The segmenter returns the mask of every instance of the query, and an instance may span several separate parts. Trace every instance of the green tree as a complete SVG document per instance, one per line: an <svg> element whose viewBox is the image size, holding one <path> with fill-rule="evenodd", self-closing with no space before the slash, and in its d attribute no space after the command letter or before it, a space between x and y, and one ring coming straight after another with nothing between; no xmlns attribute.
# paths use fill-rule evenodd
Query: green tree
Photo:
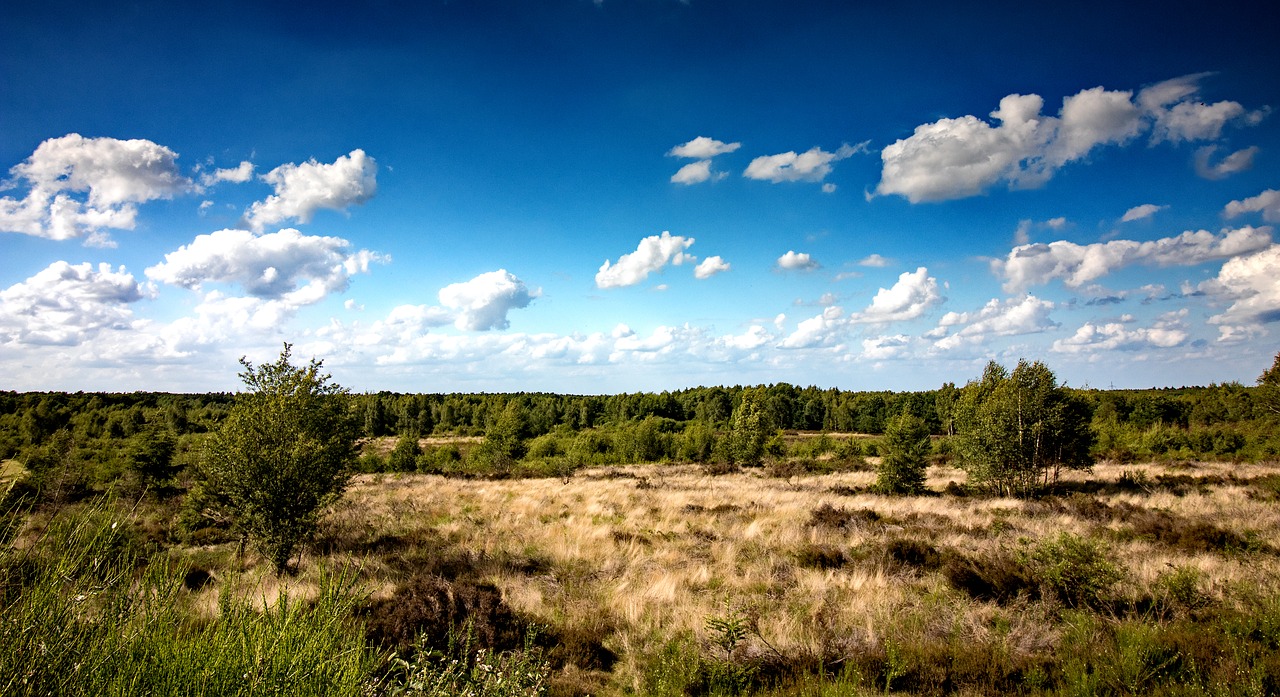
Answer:
<svg viewBox="0 0 1280 697"><path fill-rule="evenodd" d="M943 433L948 436L955 436L954 421L954 410L960 391L953 382L946 382L935 394L935 408Z"/></svg>
<svg viewBox="0 0 1280 697"><path fill-rule="evenodd" d="M178 468L174 460L176 442L172 432L166 427L151 425L130 439L124 453L125 462L128 469L136 474L143 486L153 488L161 487L176 475Z"/></svg>
<svg viewBox="0 0 1280 697"><path fill-rule="evenodd" d="M400 437L387 459L387 465L389 469L399 472L411 472L417 470L417 459L422 453L419 440L416 436L405 435Z"/></svg>
<svg viewBox="0 0 1280 697"><path fill-rule="evenodd" d="M929 433L924 420L906 411L889 421L885 433L882 458L877 470L875 489L882 493L897 494L917 494L924 490L927 461L931 446Z"/></svg>
<svg viewBox="0 0 1280 697"><path fill-rule="evenodd" d="M1054 374L1042 363L1022 360L1012 373L994 362L988 364L981 379L970 383L963 389L954 411L957 446L960 464L968 473L971 483L1002 495L1027 496L1040 486L1058 478L1062 469L1089 469L1093 463L1089 453L1093 442L1088 404L1057 383Z"/></svg>
<svg viewBox="0 0 1280 697"><path fill-rule="evenodd" d="M753 466L760 465L765 449L765 445L771 434L764 408L764 398L758 389L748 389L743 392L738 406L734 409L731 420L732 424L728 445L729 455L733 462L739 465Z"/></svg>
<svg viewBox="0 0 1280 697"><path fill-rule="evenodd" d="M351 420L347 391L331 381L331 376L321 372L322 362L314 359L300 368L289 363L291 346L286 343L277 361L257 366L242 358L243 371L239 375L248 390L238 396L221 427L211 439L202 471L209 498L242 537L248 539L274 566L278 574L285 572L296 546L310 536L323 509L342 494L350 479L356 454L357 425Z"/></svg>
<svg viewBox="0 0 1280 697"><path fill-rule="evenodd" d="M1264 409L1273 414L1280 414L1280 353L1277 353L1272 366L1261 374L1257 381L1261 398L1260 402Z"/></svg>

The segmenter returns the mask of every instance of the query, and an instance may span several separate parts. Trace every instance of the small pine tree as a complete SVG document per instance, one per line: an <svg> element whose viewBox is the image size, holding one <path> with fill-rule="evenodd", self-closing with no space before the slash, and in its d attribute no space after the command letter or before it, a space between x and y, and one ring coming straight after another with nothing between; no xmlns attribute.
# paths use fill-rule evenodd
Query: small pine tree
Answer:
<svg viewBox="0 0 1280 697"><path fill-rule="evenodd" d="M877 473L876 490L882 493L895 494L917 494L924 490L925 477L930 446L929 432L923 420L907 411L890 420L885 431L883 455Z"/></svg>

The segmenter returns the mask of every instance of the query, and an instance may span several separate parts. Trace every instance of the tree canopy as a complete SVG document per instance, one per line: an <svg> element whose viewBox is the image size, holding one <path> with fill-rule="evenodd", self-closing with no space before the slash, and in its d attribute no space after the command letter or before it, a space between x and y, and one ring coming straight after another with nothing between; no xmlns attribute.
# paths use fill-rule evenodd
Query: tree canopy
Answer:
<svg viewBox="0 0 1280 697"><path fill-rule="evenodd" d="M1022 360L1012 373L993 361L988 364L980 380L970 382L962 391L954 410L959 458L972 483L1004 495L1025 496L1057 477L1062 469L1089 469L1092 465L1090 450L1093 442L1089 404L1058 384L1052 371L1042 363Z"/></svg>
<svg viewBox="0 0 1280 697"><path fill-rule="evenodd" d="M277 361L257 366L242 358L243 372L239 374L248 390L238 396L223 423L210 441L203 470L210 498L240 534L252 541L259 551L272 562L278 573L285 570L296 546L311 534L323 508L342 494L351 477L351 466L356 456L356 431L347 402L347 390L331 382L331 376L321 372L322 362L314 359L300 368L289 363L291 347L286 343Z"/></svg>

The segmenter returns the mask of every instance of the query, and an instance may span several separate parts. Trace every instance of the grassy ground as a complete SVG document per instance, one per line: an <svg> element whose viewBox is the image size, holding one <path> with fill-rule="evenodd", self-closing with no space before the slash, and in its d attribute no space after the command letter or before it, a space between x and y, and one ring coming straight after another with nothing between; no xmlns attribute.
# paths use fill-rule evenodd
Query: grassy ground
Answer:
<svg viewBox="0 0 1280 697"><path fill-rule="evenodd" d="M199 628L240 598L261 606L325 600L336 573L368 594L354 620L383 637L422 619L459 618L444 606L468 608L479 632L496 638L538 627L552 668L552 695L826 694L1276 694L1280 675L1280 464L1181 463L1121 466L1103 463L1090 474L1068 474L1052 496L1030 501L940 494L965 476L958 469L929 468L930 496L890 497L865 493L875 473L860 471L814 476L770 477L764 468L711 477L695 466L663 465L588 469L563 479L464 480L417 474L360 476L325 520L297 575L277 580L253 554L238 558L234 544L167 547L168 559L212 577L185 584L171 604ZM162 509L148 514L143 505L132 514L139 539L166 540L168 522Z"/></svg>
<svg viewBox="0 0 1280 697"><path fill-rule="evenodd" d="M467 481L419 475L361 477L324 526L331 554L361 565L376 597L390 598L403 578L447 560L443 574L474 574L499 587L510 606L573 635L597 639L618 658L608 672L586 670L574 679L587 691L643 694L653 688L654 663L672 643L766 672L801 671L860 655L865 686L945 691L946 678L892 674L893 651L942 642L952 652L936 658L956 661L954 650L974 646L1008 663L1008 675L986 684L973 675L978 687L1051 677L1053 659L1080 629L1071 614L1078 610L1117 624L1131 617L1168 623L1196 608L1239 608L1252 590L1274 594L1280 569L1272 542L1280 539L1280 508L1273 499L1276 465L1180 464L1169 466L1098 466L1093 474L1064 479L1061 497L1035 501L947 496L884 497L859 492L874 479L870 471L777 480L756 471L711 477L692 466L651 466L587 470L569 480ZM1116 582L1099 589L1095 599L1039 591L1044 578L982 592L965 584L965 564L982 569L1014 559L1034 567L1034 554L1066 532L1086 542L1117 569ZM930 468L929 486L936 492L965 477L958 470ZM747 631L726 638L725 623L741 622Z"/></svg>

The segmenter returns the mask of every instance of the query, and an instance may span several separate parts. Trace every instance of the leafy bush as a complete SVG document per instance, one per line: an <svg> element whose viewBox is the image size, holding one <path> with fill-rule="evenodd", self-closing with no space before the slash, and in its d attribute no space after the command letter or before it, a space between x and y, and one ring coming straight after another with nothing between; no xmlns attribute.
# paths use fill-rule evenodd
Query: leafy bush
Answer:
<svg viewBox="0 0 1280 697"><path fill-rule="evenodd" d="M1110 590L1124 575L1107 557L1105 547L1100 542L1061 531L1055 539L1041 541L1023 558L1038 581L1056 594L1059 599L1070 607L1101 607L1108 598Z"/></svg>
<svg viewBox="0 0 1280 697"><path fill-rule="evenodd" d="M401 436L397 441L396 445L388 456L386 465L389 470L396 472L411 472L417 470L417 459L422 453L418 438L414 436Z"/></svg>

